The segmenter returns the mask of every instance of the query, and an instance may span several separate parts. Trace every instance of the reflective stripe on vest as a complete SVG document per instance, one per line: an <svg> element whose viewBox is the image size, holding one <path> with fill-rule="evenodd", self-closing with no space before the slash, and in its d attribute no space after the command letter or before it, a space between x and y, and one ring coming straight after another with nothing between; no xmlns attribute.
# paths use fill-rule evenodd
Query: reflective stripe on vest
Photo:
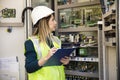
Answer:
<svg viewBox="0 0 120 80"><path fill-rule="evenodd" d="M29 37L29 38L33 43L34 48L36 53L37 53L37 59L40 59L42 56L41 49L39 44L39 40L37 36L33 36L35 37Z"/></svg>
<svg viewBox="0 0 120 80"><path fill-rule="evenodd" d="M35 48L35 50L38 55L37 57L40 59L42 56L41 49L39 44L39 40L35 38L31 38L32 41Z"/></svg>

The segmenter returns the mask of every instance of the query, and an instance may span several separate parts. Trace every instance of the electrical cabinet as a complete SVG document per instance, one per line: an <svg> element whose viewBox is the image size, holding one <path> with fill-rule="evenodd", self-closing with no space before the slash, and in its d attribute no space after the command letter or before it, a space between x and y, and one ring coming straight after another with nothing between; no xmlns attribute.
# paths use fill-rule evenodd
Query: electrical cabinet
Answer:
<svg viewBox="0 0 120 80"><path fill-rule="evenodd" d="M102 44L101 42L102 36L102 32L99 28L97 24L98 21L102 19L101 7L100 4L99 0L55 0L55 16L58 23L58 26L56 34L58 35L62 42L62 48L74 47L78 48L70 55L70 62L69 64L65 66L66 80L103 80L103 70L102 65L103 67L101 46L100 44Z"/></svg>
<svg viewBox="0 0 120 80"><path fill-rule="evenodd" d="M104 70L105 76L105 78L103 79L108 80L117 80L117 40L116 35L117 37L116 30L117 32L116 18L117 20L116 15L116 0L106 0L106 11L104 15L103 13L103 40L104 54L105 58L104 56L104 66L105 72Z"/></svg>

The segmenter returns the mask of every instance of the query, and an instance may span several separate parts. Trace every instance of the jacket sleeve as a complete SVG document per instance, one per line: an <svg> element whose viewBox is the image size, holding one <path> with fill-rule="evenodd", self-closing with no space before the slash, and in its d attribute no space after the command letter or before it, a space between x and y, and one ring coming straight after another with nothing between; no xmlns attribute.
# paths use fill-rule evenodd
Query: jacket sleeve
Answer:
<svg viewBox="0 0 120 80"><path fill-rule="evenodd" d="M32 73L40 69L41 67L43 67L38 65L37 55L34 48L33 44L31 40L27 40L27 42L26 40L24 44L25 48L25 66L26 70L28 73Z"/></svg>

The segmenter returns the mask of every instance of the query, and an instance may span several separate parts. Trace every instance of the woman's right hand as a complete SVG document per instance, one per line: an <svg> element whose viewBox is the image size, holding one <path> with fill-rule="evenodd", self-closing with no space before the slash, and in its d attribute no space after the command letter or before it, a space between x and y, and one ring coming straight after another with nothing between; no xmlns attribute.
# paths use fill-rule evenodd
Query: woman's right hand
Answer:
<svg viewBox="0 0 120 80"><path fill-rule="evenodd" d="M58 49L54 47L52 48L48 51L48 52L47 56L43 58L38 61L39 66L41 66L53 55L57 50Z"/></svg>
<svg viewBox="0 0 120 80"><path fill-rule="evenodd" d="M48 51L48 55L46 57L48 60L57 50L58 49L54 47L52 48Z"/></svg>

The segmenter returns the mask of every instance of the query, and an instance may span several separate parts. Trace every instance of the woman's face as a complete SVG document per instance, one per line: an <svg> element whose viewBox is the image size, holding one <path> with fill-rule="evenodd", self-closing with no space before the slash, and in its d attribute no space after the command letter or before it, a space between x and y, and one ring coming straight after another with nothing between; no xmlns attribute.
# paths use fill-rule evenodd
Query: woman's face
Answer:
<svg viewBox="0 0 120 80"><path fill-rule="evenodd" d="M48 23L51 33L53 31L55 31L57 22L55 20L54 16L52 14Z"/></svg>

